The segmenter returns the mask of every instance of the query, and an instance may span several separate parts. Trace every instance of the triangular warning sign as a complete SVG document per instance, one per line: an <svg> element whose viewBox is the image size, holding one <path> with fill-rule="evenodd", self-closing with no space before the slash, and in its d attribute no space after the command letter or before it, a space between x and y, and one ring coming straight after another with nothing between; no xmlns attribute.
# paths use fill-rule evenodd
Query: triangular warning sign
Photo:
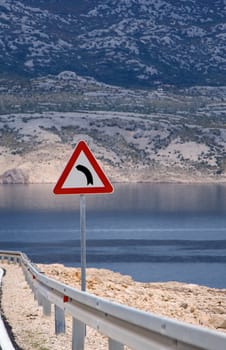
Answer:
<svg viewBox="0 0 226 350"><path fill-rule="evenodd" d="M56 194L92 194L109 193L113 192L113 188L88 146L84 141L80 141L74 151L70 159L54 188L53 192Z"/></svg>

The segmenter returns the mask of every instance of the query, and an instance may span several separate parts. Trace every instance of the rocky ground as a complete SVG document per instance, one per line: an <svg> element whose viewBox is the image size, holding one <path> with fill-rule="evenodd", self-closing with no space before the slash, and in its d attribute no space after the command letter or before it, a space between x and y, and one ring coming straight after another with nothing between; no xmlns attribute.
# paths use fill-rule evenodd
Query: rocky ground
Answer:
<svg viewBox="0 0 226 350"><path fill-rule="evenodd" d="M96 295L146 311L176 319L189 323L210 328L222 332L226 332L226 289L214 289L202 286L175 282L159 283L142 283L133 281L131 277L122 275L108 270L98 269L87 269L87 291ZM3 282L1 304L2 312L11 328L14 337L19 349L28 350L49 350L70 349L71 343L71 321L70 317L66 317L66 334L54 336L54 322L53 311L51 317L43 316L41 309L34 300L32 293L26 282L19 266L11 265L2 263L0 266L6 270ZM76 288L80 289L80 269L74 268L67 268L62 265L56 264L54 265L39 265L40 270L55 279L59 280ZM97 350L106 349L107 340L88 327L86 341L86 349L91 350Z"/></svg>

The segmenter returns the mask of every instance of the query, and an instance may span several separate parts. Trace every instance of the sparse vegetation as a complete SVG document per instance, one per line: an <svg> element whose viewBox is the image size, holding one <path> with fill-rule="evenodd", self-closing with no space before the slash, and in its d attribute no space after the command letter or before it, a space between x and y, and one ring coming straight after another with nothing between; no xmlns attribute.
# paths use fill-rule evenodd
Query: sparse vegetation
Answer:
<svg viewBox="0 0 226 350"><path fill-rule="evenodd" d="M11 80L8 89L6 84L0 95L0 114L35 112L39 113L48 111L67 112L78 110L114 111L119 112L133 112L147 114L158 113L172 115L178 115L183 118L188 119L193 117L203 119L204 123L211 122L213 116L216 119L225 117L220 112L225 110L225 104L222 104L222 89L215 97L214 105L213 106L212 95L204 94L202 90L196 89L196 95L191 96L191 90L177 90L167 87L167 91L161 92L157 90L128 90L121 88L98 83L93 80L70 80L70 84L65 81L61 81L52 75L35 80L29 80L15 81L14 86ZM211 121L207 117L209 112L211 112Z"/></svg>
<svg viewBox="0 0 226 350"><path fill-rule="evenodd" d="M225 138L226 116L222 111L226 110L226 105L222 103L223 90L221 87L219 95L215 90L214 105L212 94L208 94L208 89L196 88L194 98L192 90L175 90L168 88L167 92L155 90L151 91L129 90L109 86L92 81L70 81L70 88L66 89L59 81L56 89L54 89L54 77L51 77L51 88L43 92L42 87L37 85L38 79L27 82L23 81L23 89L18 83L16 88L5 90L0 105L0 146L3 157L6 148L11 156L20 155L28 167L37 163L35 168L47 169L63 159L64 153L55 152L56 147L74 147L79 137L83 137L94 143L100 150L98 157L116 173L124 168L143 169L150 166L151 174L159 168L174 169L183 168L184 173L196 175L206 172L213 178L217 176L218 180L225 175L226 142ZM48 87L50 76L42 79ZM1 114L8 109L8 114Z"/></svg>

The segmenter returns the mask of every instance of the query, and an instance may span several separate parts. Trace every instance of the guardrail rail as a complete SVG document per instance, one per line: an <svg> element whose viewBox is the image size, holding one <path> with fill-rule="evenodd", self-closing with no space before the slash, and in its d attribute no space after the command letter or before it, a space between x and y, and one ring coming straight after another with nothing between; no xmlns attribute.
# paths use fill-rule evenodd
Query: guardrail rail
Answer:
<svg viewBox="0 0 226 350"><path fill-rule="evenodd" d="M226 350L226 334L208 329L200 326L196 326L168 318L145 312L100 298L86 292L79 291L69 286L48 277L38 270L36 265L32 263L24 253L11 251L0 251L0 260L6 260L10 263L16 263L20 264L25 276L25 278L32 290L38 302L43 308L43 313L50 316L52 303L54 305L55 319L55 333L58 334L65 331L65 314L69 314L73 318L72 333L72 350L84 350L85 326L87 325L95 329L104 335L108 337L108 350L123 350L125 345L135 350Z"/></svg>

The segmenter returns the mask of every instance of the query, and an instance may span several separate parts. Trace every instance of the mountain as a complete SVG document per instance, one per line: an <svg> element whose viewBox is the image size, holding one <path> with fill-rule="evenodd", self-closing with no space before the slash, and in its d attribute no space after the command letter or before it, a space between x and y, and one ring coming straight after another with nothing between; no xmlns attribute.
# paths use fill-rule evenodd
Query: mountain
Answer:
<svg viewBox="0 0 226 350"><path fill-rule="evenodd" d="M0 183L18 183L56 182L75 146L80 139L85 139L112 181L163 181L226 182L226 134L225 130L226 102L226 26L225 22L226 0L100 0L0 0Z"/></svg>
<svg viewBox="0 0 226 350"><path fill-rule="evenodd" d="M9 0L0 0L0 77L38 77L50 74L56 75L63 71L73 71L82 76L89 76L105 83L127 87L150 87L168 84L176 86L209 85L215 86L226 85L226 26L225 22L226 0L104 0L25 0L21 1Z"/></svg>

